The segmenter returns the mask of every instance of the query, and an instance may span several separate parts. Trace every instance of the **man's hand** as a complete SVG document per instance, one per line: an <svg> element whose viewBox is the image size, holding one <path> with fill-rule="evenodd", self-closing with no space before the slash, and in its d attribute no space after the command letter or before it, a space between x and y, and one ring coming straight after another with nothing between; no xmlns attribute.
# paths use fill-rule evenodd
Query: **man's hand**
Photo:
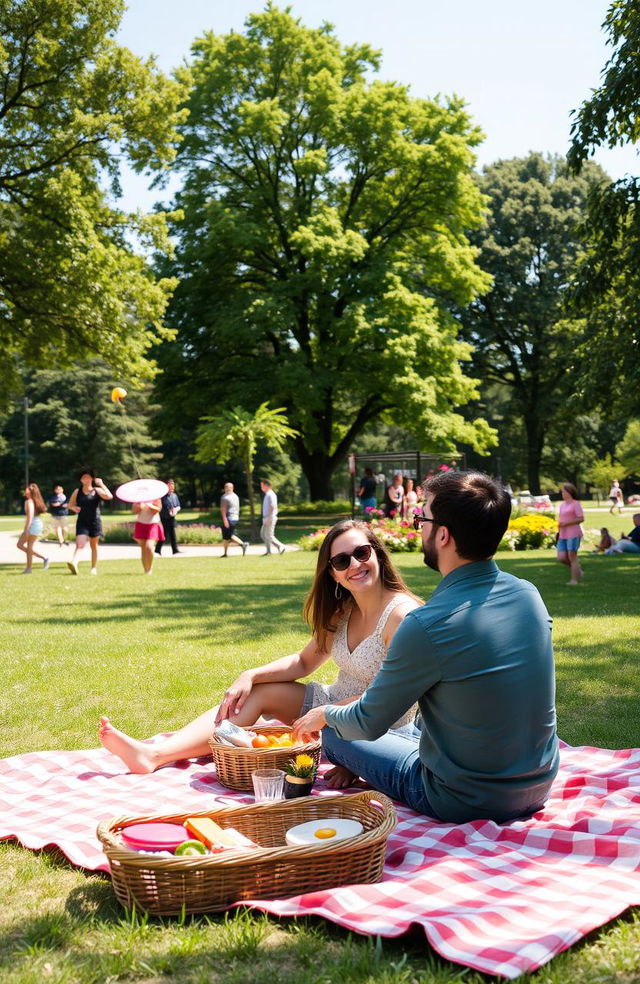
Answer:
<svg viewBox="0 0 640 984"><path fill-rule="evenodd" d="M305 742L316 737L326 724L324 712L326 704L311 709L302 717L294 721L291 729L292 737Z"/></svg>
<svg viewBox="0 0 640 984"><path fill-rule="evenodd" d="M238 714L246 701L253 687L253 682L250 674L245 672L240 675L231 685L227 690L218 708L215 720L216 726L224 719L229 719Z"/></svg>

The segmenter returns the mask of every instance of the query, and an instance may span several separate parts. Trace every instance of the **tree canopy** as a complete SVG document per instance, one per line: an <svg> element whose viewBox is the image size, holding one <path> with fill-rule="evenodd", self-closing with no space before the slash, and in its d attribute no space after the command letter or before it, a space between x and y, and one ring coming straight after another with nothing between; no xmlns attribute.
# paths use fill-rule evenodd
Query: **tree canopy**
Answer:
<svg viewBox="0 0 640 984"><path fill-rule="evenodd" d="M179 334L175 343L162 347L159 357L168 377L160 384L163 402L172 407L175 426L196 422L214 404L255 406L267 400L283 406L297 432L296 450L314 498L330 498L331 475L365 425L382 416L409 426L426 450L464 441L480 449L491 443L492 433L483 420L467 422L458 409L475 394L475 383L462 372L471 352L458 338L451 307L467 302L489 282L477 265L466 232L482 220L482 198L472 178L473 148L481 138L459 99L413 99L404 85L372 79L380 56L365 44L342 46L329 25L309 30L287 12L269 4L264 12L248 17L245 33L220 36L209 33L194 43L192 64L181 76L192 85L177 164L184 175L184 188L175 200L185 217L172 226L177 240L176 260L160 269L181 279L168 318Z"/></svg>
<svg viewBox="0 0 640 984"><path fill-rule="evenodd" d="M493 275L493 287L461 313L465 339L474 346L473 366L486 385L499 384L510 394L505 412L517 416L523 423L527 453L527 483L532 493L540 492L540 473L545 440L553 423L566 411L568 399L575 390L573 369L584 332L584 321L568 318L564 308L565 294L582 247L577 227L584 218L589 190L605 173L590 163L579 177L569 173L565 160L532 154L525 158L500 161L486 168L479 180L481 190L489 198L489 213L486 225L473 237L480 249L480 264Z"/></svg>
<svg viewBox="0 0 640 984"><path fill-rule="evenodd" d="M106 180L117 193L120 160L126 158L136 171L161 170L173 159L181 86L159 72L152 60L142 61L112 40L124 9L124 0L0 0L0 309L6 372L15 357L32 366L61 366L98 352L114 366L125 367L129 376L150 374L147 352L153 342L170 335L160 322L172 284L170 280L155 282L145 258L133 249L132 240L136 238L142 250L168 246L163 215L128 215L113 207L103 187Z"/></svg>
<svg viewBox="0 0 640 984"><path fill-rule="evenodd" d="M580 372L593 402L610 407L615 404L633 412L640 412L640 332L637 314L640 304L640 176L630 176L593 188L585 231L590 247L580 267L574 293L575 307L587 316L588 324ZM576 172L599 145L612 147L628 143L637 144L640 137L640 7L635 0L616 0L610 6L603 26L612 54L601 74L601 83L576 112L572 129L572 144L568 157L571 166Z"/></svg>
<svg viewBox="0 0 640 984"><path fill-rule="evenodd" d="M78 365L71 370L25 370L25 394L29 400L29 469L31 479L47 490L56 479L68 488L77 482L79 468L87 465L95 467L106 483L114 486L137 476L137 468L144 474L155 474L160 457L159 444L149 433L150 407L147 393L129 390L124 406L115 405L110 396L112 387L121 382L107 366L96 359ZM24 484L23 411L21 407L8 414L0 434L0 489L8 502L15 500Z"/></svg>

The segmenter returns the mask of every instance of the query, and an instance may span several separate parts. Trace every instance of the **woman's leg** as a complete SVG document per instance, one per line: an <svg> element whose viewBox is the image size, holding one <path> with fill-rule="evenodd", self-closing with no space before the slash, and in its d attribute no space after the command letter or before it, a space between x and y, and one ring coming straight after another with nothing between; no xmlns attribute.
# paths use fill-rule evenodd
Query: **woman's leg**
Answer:
<svg viewBox="0 0 640 984"><path fill-rule="evenodd" d="M33 557L36 557L44 561L46 557L35 549L35 546L38 540L38 536L30 534L28 538L28 561L30 566Z"/></svg>
<svg viewBox="0 0 640 984"><path fill-rule="evenodd" d="M140 547L141 551L141 561L143 568L145 574L150 574L152 568L154 556L155 540L137 539L136 541Z"/></svg>
<svg viewBox="0 0 640 984"><path fill-rule="evenodd" d="M114 728L108 718L101 716L98 732L102 745L120 758L132 773L145 774L171 762L210 754L208 740L213 731L217 707L207 711L172 735L153 744L134 739ZM258 684L253 688L240 712L232 717L232 723L244 728L254 724L262 714L276 718L290 724L300 713L304 699L305 685L294 682L286 683Z"/></svg>
<svg viewBox="0 0 640 984"><path fill-rule="evenodd" d="M583 575L582 569L578 559L576 551L568 551L567 558L567 562L571 572L571 578L568 584L578 584Z"/></svg>
<svg viewBox="0 0 640 984"><path fill-rule="evenodd" d="M97 573L98 549L99 537L90 537L91 559L91 573Z"/></svg>

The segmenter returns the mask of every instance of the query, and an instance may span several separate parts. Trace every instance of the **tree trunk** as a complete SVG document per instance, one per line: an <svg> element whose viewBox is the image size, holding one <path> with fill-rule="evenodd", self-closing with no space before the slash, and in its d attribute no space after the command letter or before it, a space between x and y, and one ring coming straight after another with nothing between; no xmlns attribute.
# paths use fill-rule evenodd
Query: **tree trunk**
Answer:
<svg viewBox="0 0 640 984"><path fill-rule="evenodd" d="M311 501L324 500L333 500L334 496L332 484L332 477L335 470L336 464L329 455L320 451L316 452L308 452L301 448L299 441L297 445L298 454L301 466L309 484Z"/></svg>
<svg viewBox="0 0 640 984"><path fill-rule="evenodd" d="M250 512L250 536L252 541L258 541L258 532L256 520L254 492L253 487L253 471L250 456L246 456L244 463Z"/></svg>
<svg viewBox="0 0 640 984"><path fill-rule="evenodd" d="M540 476L541 460L546 428L541 420L535 414L525 415L524 419L527 436L527 472L530 494L535 495L540 495Z"/></svg>

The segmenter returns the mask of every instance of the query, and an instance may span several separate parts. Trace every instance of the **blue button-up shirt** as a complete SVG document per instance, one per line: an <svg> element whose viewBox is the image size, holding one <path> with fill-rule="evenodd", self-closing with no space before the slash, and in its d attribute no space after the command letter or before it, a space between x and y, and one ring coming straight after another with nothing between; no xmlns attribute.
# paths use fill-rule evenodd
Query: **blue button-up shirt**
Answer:
<svg viewBox="0 0 640 984"><path fill-rule="evenodd" d="M428 603L408 614L395 634L379 673L359 701L347 706L328 705L325 720L343 738L350 740L379 738L417 700L422 718L419 751L426 795L440 818L458 823L477 818L506 820L541 806L559 766L555 708L555 686L550 617L535 586L500 570L492 560L461 565L441 580Z"/></svg>

